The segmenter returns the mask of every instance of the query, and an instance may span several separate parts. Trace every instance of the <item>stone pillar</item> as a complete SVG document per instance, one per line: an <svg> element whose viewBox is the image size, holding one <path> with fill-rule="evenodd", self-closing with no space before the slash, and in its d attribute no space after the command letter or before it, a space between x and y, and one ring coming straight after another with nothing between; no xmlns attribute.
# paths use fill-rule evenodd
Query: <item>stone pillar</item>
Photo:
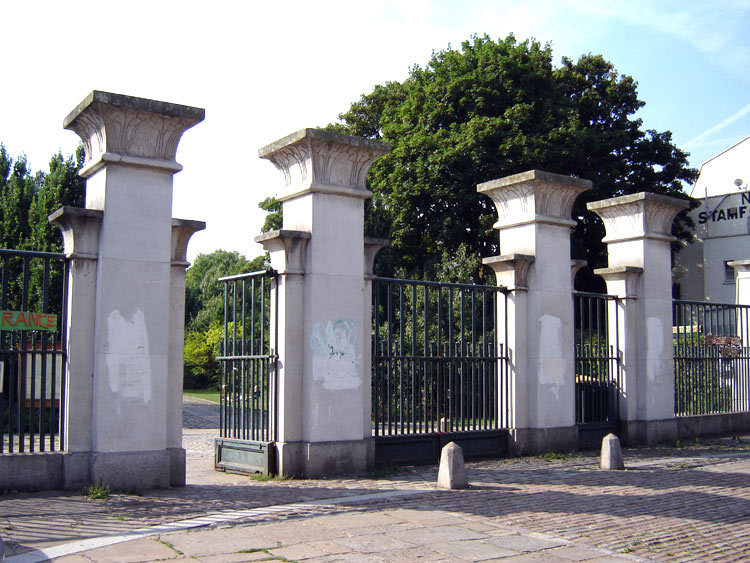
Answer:
<svg viewBox="0 0 750 563"><path fill-rule="evenodd" d="M637 334L639 330L639 321L637 307L637 292L638 278L644 269L638 267L620 266L619 267L595 269L595 274L601 276L607 284L607 293L618 298L608 303L608 332L610 344L614 347L620 359L619 417L621 422L618 432L623 443L627 445L638 443L638 436L628 434L636 430L634 422L638 420L637 406L638 384L638 365Z"/></svg>
<svg viewBox="0 0 750 563"><path fill-rule="evenodd" d="M626 417L621 426L629 443L639 442L651 444L677 437L677 425L674 416L674 389L672 313L671 255L670 244L674 239L671 234L672 221L679 211L690 206L685 200L649 193L640 193L589 203L588 208L602 217L607 233L603 241L607 244L609 268L595 272L608 278L608 290L624 297L638 297L625 302L624 323L620 337L621 345L634 347L637 353L634 367L632 354L628 354L624 382L628 389L625 407Z"/></svg>
<svg viewBox="0 0 750 563"><path fill-rule="evenodd" d="M49 220L62 231L65 255L70 259L67 283L68 289L66 319L67 347L65 407L63 424L64 436L63 487L67 490L81 490L90 483L90 467L92 444L94 358L93 350L96 290L96 272L100 225L103 215L101 211L68 207L63 207L50 215Z"/></svg>
<svg viewBox="0 0 750 563"><path fill-rule="evenodd" d="M737 260L729 263L730 266L734 268L736 273L735 282L735 304L750 306L750 260ZM737 335L741 340L741 345L743 349L743 355L747 355L747 350L750 349L750 311L745 308L739 310L737 314ZM732 402L735 411L750 411L750 393L745 385L735 384L732 391Z"/></svg>
<svg viewBox="0 0 750 563"><path fill-rule="evenodd" d="M186 482L186 457L182 442L183 414L184 336L185 318L185 280L186 270L189 265L186 256L188 243L193 234L205 228L205 222L177 219L172 219L169 325L169 338L167 396L167 451L170 457L170 486L184 486Z"/></svg>
<svg viewBox="0 0 750 563"><path fill-rule="evenodd" d="M91 481L118 489L169 487L171 461L168 449L170 327L172 323L170 314L172 278L172 176L183 168L174 160L177 146L183 132L204 118L202 109L103 92L94 91L64 120L64 127L76 132L82 139L88 159L80 174L87 179L86 208L103 211L97 255L97 285L94 314L94 372L93 391Z"/></svg>
<svg viewBox="0 0 750 563"><path fill-rule="evenodd" d="M366 470L371 430L362 413L369 393L365 388L365 378L364 347L370 345L370 325L363 324L364 296L363 231L365 199L372 197L364 182L369 167L376 158L391 149L386 143L314 129L303 129L261 149L260 156L269 159L284 175L285 185L278 198L283 204L283 229L310 233L305 252L305 267L302 285L302 324L287 330L301 330L301 347L280 353L280 362L289 366L299 365L301 369L296 373L286 372L285 380L300 379L294 393L279 399L279 428L287 424L294 429L279 439L279 456L283 474L315 476L360 472ZM279 296L279 309L285 308L282 291Z"/></svg>
<svg viewBox="0 0 750 563"><path fill-rule="evenodd" d="M511 396L507 398L511 403L511 435L514 449L528 453L555 450L562 451L575 449L577 445L577 428L575 424L574 323L571 289L570 229L576 224L569 218L573 203L579 194L591 188L590 181L534 170L481 184L477 188L478 192L488 195L495 204L499 219L494 226L499 232L500 256L488 258L484 262L496 271L498 283L510 289L507 301L507 344L510 357Z"/></svg>
<svg viewBox="0 0 750 563"><path fill-rule="evenodd" d="M282 229L256 236L255 241L262 244L269 253L272 268L277 272L271 290L276 292L277 300L271 299L272 307L270 333L277 336L275 352L278 356L276 392L277 420L275 440L276 444L277 474L290 476L298 475L302 465L300 444L303 436L302 410L303 404L302 351L304 347L303 315L304 311L303 294L308 241L312 238L309 232L286 230Z"/></svg>
<svg viewBox="0 0 750 563"><path fill-rule="evenodd" d="M373 342L370 328L373 322L372 299L372 282L375 277L374 270L374 261L379 251L389 245L390 240L370 237L364 237L364 291L362 324L365 329L367 339L363 348L363 382L364 394L363 423L366 428L372 428L372 347ZM368 440L368 466L374 466L375 460L374 440Z"/></svg>

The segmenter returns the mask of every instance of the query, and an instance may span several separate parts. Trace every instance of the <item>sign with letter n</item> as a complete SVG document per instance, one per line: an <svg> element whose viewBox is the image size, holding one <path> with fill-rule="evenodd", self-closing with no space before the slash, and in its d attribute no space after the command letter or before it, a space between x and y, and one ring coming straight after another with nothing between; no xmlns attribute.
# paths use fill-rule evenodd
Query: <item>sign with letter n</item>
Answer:
<svg viewBox="0 0 750 563"><path fill-rule="evenodd" d="M4 331L19 330L28 331L30 330L56 332L58 329L58 316L55 314L41 313L37 313L22 311L8 311L2 310L0 313L0 330Z"/></svg>

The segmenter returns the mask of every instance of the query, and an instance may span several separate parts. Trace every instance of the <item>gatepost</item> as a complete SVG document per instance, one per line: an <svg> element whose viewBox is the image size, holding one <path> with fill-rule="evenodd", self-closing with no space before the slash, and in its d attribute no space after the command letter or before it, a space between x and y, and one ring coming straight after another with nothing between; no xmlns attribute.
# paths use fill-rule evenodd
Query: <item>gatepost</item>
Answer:
<svg viewBox="0 0 750 563"><path fill-rule="evenodd" d="M496 272L498 285L505 286L509 291L507 300L500 300L499 318L508 318L508 327L504 343L509 353L510 395L501 398L510 411L512 449L526 453L574 450L577 446L577 429L575 421L574 338L574 322L571 289L570 229L576 224L570 217L573 203L579 194L591 188L591 181L534 170L478 185L477 190L491 198L497 210L498 220L494 226L499 232L500 255L483 260Z"/></svg>
<svg viewBox="0 0 750 563"><path fill-rule="evenodd" d="M269 251L273 268L277 270L279 323L278 342L278 419L277 456L279 472L284 475L317 476L362 472L372 463L374 452L369 411L370 366L366 361L365 347L370 346L370 321L364 319L365 302L364 235L364 200L372 196L366 185L367 171L374 160L391 149L387 143L315 129L303 129L259 150L259 155L271 161L283 174L286 183L278 199L283 205L283 229L257 238Z"/></svg>
<svg viewBox="0 0 750 563"><path fill-rule="evenodd" d="M182 340L184 317L184 287L185 249L191 234L205 226L199 222L173 220L171 216L173 175L183 168L174 159L182 133L205 118L203 109L102 92L94 91L64 121L65 128L75 131L83 141L87 159L81 174L86 180L86 210L63 209L51 218L63 231L66 252L72 257L69 326L70 340L68 374L70 401L67 444L76 456L78 469L88 466L88 476L80 472L77 479L121 489L145 488L185 484L185 460L181 440ZM90 423L91 432L72 428L78 421ZM74 483L77 478L66 471L66 483ZM93 331L76 334L88 325ZM95 281L91 278L95 263Z"/></svg>
<svg viewBox="0 0 750 563"><path fill-rule="evenodd" d="M657 194L643 192L590 203L586 207L601 217L607 230L603 242L607 243L608 267L594 272L604 277L609 293L621 298L621 307L618 339L621 347L622 361L621 438L628 444L644 443L651 444L677 438L677 422L674 416L674 381L672 315L672 280L670 243L676 239L671 234L671 226L675 216L690 205L687 201Z"/></svg>
<svg viewBox="0 0 750 563"><path fill-rule="evenodd" d="M735 269L735 304L740 305L750 306L750 260L739 260L730 262L729 265ZM736 329L737 335L740 339L744 356L750 348L750 322L748 310L744 308L736 312ZM735 412L750 412L750 388L737 382L732 387L732 402Z"/></svg>

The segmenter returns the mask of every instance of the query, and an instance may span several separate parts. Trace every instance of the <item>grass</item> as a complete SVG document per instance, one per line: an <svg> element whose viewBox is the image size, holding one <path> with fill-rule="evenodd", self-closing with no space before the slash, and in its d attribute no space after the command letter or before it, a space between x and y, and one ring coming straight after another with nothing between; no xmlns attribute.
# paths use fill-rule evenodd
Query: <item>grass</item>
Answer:
<svg viewBox="0 0 750 563"><path fill-rule="evenodd" d="M88 489L86 493L89 499L94 500L107 500L110 495L110 491L109 487L105 486L97 485L91 485Z"/></svg>
<svg viewBox="0 0 750 563"><path fill-rule="evenodd" d="M199 389L197 390L184 390L183 394L190 397L207 400L218 404L220 401L220 391L213 389Z"/></svg>
<svg viewBox="0 0 750 563"><path fill-rule="evenodd" d="M274 475L265 474L257 473L247 475L247 477L252 480L261 482L272 481L285 481L293 478L288 476Z"/></svg>
<svg viewBox="0 0 750 563"><path fill-rule="evenodd" d="M562 460L566 460L579 457L581 456L578 452L564 453L549 452L538 456L541 459L547 461Z"/></svg>

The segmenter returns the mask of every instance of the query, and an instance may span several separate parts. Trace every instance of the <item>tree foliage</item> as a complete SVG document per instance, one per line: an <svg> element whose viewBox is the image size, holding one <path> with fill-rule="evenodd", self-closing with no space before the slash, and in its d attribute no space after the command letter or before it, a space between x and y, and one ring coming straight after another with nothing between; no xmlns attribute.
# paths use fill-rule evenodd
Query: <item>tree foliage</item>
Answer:
<svg viewBox="0 0 750 563"><path fill-rule="evenodd" d="M218 281L219 277L267 269L269 265L268 256L264 255L248 260L238 252L218 250L208 254L199 254L186 273L186 328L184 350L184 388L198 388L217 387L220 379L220 366L216 359L220 354L221 343L224 333L224 292L223 283Z"/></svg>
<svg viewBox="0 0 750 563"><path fill-rule="evenodd" d="M584 207L587 202L646 190L683 198L682 183L694 181L697 172L687 166L687 155L672 144L671 133L642 129L642 121L633 115L645 104L637 98L637 84L630 76L619 75L613 66L599 55L582 55L576 62L564 57L559 68L553 65L551 47L532 40L519 42L511 35L497 42L484 35L463 43L460 50L448 49L434 54L426 67L413 66L407 80L379 85L339 116L341 122L328 127L334 130L391 142L392 152L375 161L367 178L374 197L366 208L366 234L391 238L391 247L376 266L379 274L415 277L434 277L444 256L453 257L462 245L475 255L488 256L498 254L498 238L492 227L497 217L490 199L475 192L479 183L532 169L538 169L593 180L594 188L577 199L572 215L579 221L573 232L572 256L587 259L593 268L606 264L601 221ZM675 233L683 239L689 238L689 219L684 215L676 222Z"/></svg>
<svg viewBox="0 0 750 563"><path fill-rule="evenodd" d="M0 143L0 247L6 248L58 252L62 250L62 238L59 230L48 222L48 215L63 205L83 207L85 198L85 180L77 175L84 162L84 149L80 144L74 155L64 157L60 151L50 159L48 172L32 172L25 156L21 156L14 161L8 154L4 146Z"/></svg>

